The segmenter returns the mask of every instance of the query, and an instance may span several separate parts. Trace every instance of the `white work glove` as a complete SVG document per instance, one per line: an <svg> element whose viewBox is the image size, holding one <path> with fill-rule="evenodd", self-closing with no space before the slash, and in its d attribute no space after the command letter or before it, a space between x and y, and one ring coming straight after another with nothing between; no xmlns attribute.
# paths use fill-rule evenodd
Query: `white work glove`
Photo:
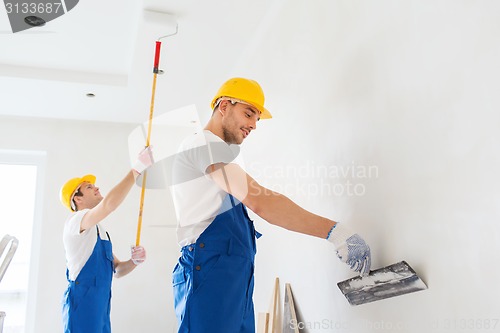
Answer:
<svg viewBox="0 0 500 333"><path fill-rule="evenodd" d="M131 246L131 258L132 262L136 265L138 265L142 263L146 260L146 253L145 249L141 246Z"/></svg>
<svg viewBox="0 0 500 333"><path fill-rule="evenodd" d="M352 270L359 272L361 276L366 276L370 273L371 259L370 248L362 238L347 227L338 223L332 228L327 239L329 241L334 245L339 259L343 262L350 266Z"/></svg>
<svg viewBox="0 0 500 333"><path fill-rule="evenodd" d="M139 174L142 174L143 171L149 167L154 163L153 153L152 150L152 146L149 146L145 148L139 153L137 161L134 164L132 168L134 170Z"/></svg>

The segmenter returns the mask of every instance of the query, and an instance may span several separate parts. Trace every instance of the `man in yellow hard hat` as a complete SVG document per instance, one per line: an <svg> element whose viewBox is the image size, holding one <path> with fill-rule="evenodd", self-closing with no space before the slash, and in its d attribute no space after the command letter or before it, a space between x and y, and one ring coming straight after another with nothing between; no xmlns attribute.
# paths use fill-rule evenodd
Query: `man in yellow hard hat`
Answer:
<svg viewBox="0 0 500 333"><path fill-rule="evenodd" d="M344 225L309 212L300 207L283 195L263 187L242 169L238 160L239 146L256 128L259 120L272 118L271 114L264 106L264 93L256 81L244 78L232 78L225 82L216 94L211 104L212 115L203 131L188 138L182 143L174 162L172 192L178 220L177 234L179 244L182 248L181 255L173 273L174 304L179 326L178 332L231 333L255 333L254 313L252 297L254 284L253 279L256 240L260 235L249 218L246 207L268 222L286 229L328 240L333 244L340 259L362 275L368 274L371 262L370 249L361 237Z"/></svg>
<svg viewBox="0 0 500 333"><path fill-rule="evenodd" d="M60 191L60 200L72 213L65 222L63 234L63 241L66 253L68 286L63 299L63 324L65 333L111 333L110 316L110 305L112 277L121 277L133 271L146 257L146 252L142 246L134 246L131 251L131 259L127 261L121 261L113 254L111 242L109 235L100 223L123 202L133 185L137 176L154 162L149 146L140 153L138 161L122 180L104 197L100 194L99 187L95 186L96 177L92 175L87 175L70 179L62 187Z"/></svg>

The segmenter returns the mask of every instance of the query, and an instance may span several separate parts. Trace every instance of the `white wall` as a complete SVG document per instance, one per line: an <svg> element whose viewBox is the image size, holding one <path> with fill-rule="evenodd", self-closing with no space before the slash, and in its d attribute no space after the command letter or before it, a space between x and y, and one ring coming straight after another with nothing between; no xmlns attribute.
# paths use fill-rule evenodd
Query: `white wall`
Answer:
<svg viewBox="0 0 500 333"><path fill-rule="evenodd" d="M305 332L423 332L498 331L497 291L500 234L499 154L499 32L500 3L493 1L356 1L273 1L274 10L264 18L260 39L250 40L245 54L227 74L253 77L263 85L274 120L262 121L243 147L248 171L263 184L281 191L309 210L345 223L363 235L372 248L374 269L406 259L429 286L429 290L356 307L349 306L335 284L354 275L339 261L329 243L275 228L255 217L258 230L265 234L258 242L255 301L256 312L268 310L274 278L291 283ZM104 193L127 171L126 138L132 127L128 125L2 118L0 124L0 148L46 150L48 154L37 309L37 332L58 332L59 301L65 286L63 249L60 235L66 213L57 200L58 188L68 177L94 171ZM170 271L178 254L173 228L144 227L142 239L149 252L149 262L132 275L114 283L113 324L116 332L173 332L174 322L170 290ZM119 258L127 257L129 244L134 241L139 192L135 189L109 226ZM164 216L171 216L167 193L148 193L144 218L151 224L167 224ZM373 167L373 174L320 177L321 170L350 171ZM349 185L357 185L361 194L336 193Z"/></svg>
<svg viewBox="0 0 500 333"><path fill-rule="evenodd" d="M374 269L407 259L428 285L430 290L351 308L335 284L354 275L335 258L333 251L326 242L284 232L258 221L259 228L264 235L259 242L257 276L256 307L260 312L268 309L275 275L291 284L307 332L456 332L463 331L500 330L497 306L500 227L499 159L500 133L499 92L500 85L499 2L489 1L306 1L280 2L273 18L267 18L269 26L247 60L231 74L252 76L262 83L268 98L268 107L275 118L262 123L246 144L245 157L250 170L264 185L287 190L291 198L310 210L349 225L363 235L372 248ZM376 166L379 175L320 178L317 174L322 167L345 168L354 165L358 168ZM333 195L323 184L345 184L362 184L366 191L363 195Z"/></svg>

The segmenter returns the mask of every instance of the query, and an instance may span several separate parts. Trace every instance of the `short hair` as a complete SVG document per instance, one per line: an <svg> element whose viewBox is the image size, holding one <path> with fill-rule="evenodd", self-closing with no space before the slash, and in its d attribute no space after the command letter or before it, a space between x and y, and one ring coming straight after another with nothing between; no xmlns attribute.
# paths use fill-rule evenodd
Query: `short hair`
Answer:
<svg viewBox="0 0 500 333"><path fill-rule="evenodd" d="M84 195L82 194L84 193L80 192L80 186L73 195L71 199L72 202L74 206L74 210L77 211L78 211L76 203L74 202L74 198L75 196L79 196L80 197Z"/></svg>

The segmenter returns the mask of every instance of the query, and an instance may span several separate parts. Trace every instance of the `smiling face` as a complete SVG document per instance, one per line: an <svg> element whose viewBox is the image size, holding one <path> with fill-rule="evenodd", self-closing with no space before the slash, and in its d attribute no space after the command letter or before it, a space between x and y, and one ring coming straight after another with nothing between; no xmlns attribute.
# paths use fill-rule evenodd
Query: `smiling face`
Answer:
<svg viewBox="0 0 500 333"><path fill-rule="evenodd" d="M232 104L232 102L227 100L222 100L219 106L219 112L223 115L222 120L223 139L226 143L233 144L241 144L246 137L251 133L251 131L256 129L260 116L260 112L253 106L239 102Z"/></svg>
<svg viewBox="0 0 500 333"><path fill-rule="evenodd" d="M88 182L83 182L75 193L73 200L78 210L86 209L87 208L91 209L101 202L103 198L100 192L99 193L99 188Z"/></svg>

